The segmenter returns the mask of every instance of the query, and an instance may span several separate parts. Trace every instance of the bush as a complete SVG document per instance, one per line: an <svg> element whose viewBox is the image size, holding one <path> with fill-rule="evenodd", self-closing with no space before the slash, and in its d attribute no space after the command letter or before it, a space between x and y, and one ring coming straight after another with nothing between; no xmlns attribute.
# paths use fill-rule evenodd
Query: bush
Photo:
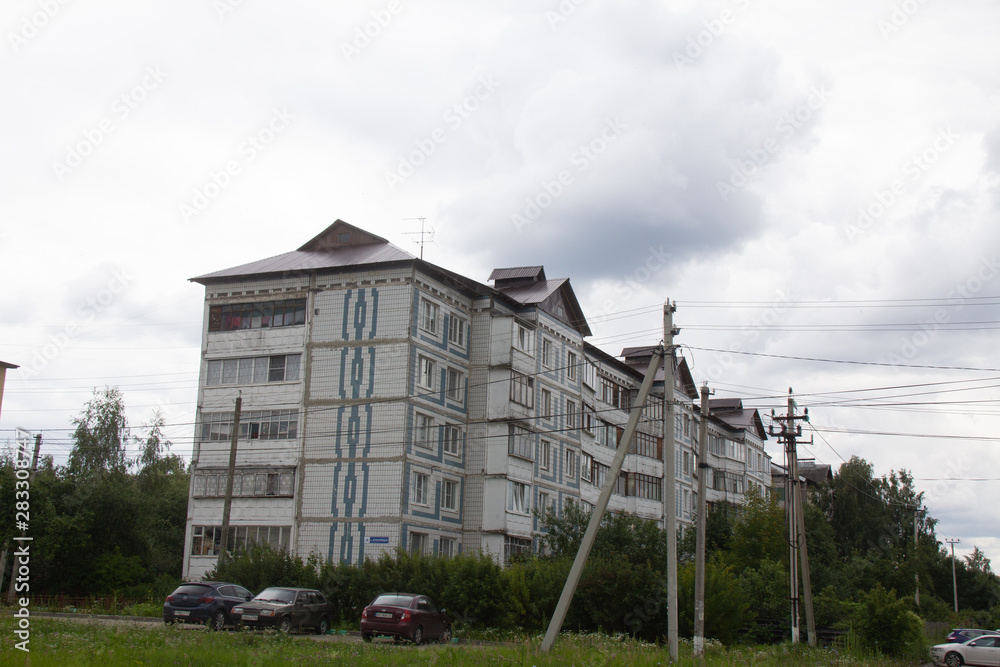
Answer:
<svg viewBox="0 0 1000 667"><path fill-rule="evenodd" d="M206 580L226 581L238 584L256 593L269 586L297 586L314 588L318 582L316 567L318 559L311 557L307 562L280 549L276 549L265 543L252 542L245 549L241 549L232 554L226 553L219 557L216 567L204 576Z"/></svg>
<svg viewBox="0 0 1000 667"><path fill-rule="evenodd" d="M858 608L852 618L852 631L860 645L865 648L891 656L921 658L926 657L923 644L923 624L920 618L909 609L909 600L897 598L895 589L887 591L881 584L876 584L875 588L866 594L862 594Z"/></svg>
<svg viewBox="0 0 1000 667"><path fill-rule="evenodd" d="M723 644L736 643L740 630L749 617L749 607L739 583L730 568L721 566L714 559L706 562L705 579L705 636L720 640ZM694 635L694 608L695 566L692 562L678 570L678 626L680 635L689 637Z"/></svg>

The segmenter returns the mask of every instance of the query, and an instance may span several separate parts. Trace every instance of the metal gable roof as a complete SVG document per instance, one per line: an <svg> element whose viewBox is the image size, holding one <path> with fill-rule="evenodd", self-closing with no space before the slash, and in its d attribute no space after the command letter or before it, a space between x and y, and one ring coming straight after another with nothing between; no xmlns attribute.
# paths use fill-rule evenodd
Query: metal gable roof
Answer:
<svg viewBox="0 0 1000 667"><path fill-rule="evenodd" d="M306 251L298 250L196 277L189 280L205 284L214 280L237 277L290 272L329 269L370 264L415 260L414 256L389 243L352 246L347 246L325 251Z"/></svg>

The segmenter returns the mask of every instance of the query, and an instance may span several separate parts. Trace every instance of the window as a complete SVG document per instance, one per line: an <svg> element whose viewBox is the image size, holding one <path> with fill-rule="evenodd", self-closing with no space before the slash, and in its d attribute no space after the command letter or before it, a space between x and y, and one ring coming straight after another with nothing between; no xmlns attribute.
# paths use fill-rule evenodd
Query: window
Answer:
<svg viewBox="0 0 1000 667"><path fill-rule="evenodd" d="M528 514L530 510L529 497L529 485L508 479L508 501L507 510L519 514Z"/></svg>
<svg viewBox="0 0 1000 667"><path fill-rule="evenodd" d="M596 366L588 360L585 361L582 367L583 373L582 381L590 387L592 388L596 388Z"/></svg>
<svg viewBox="0 0 1000 667"><path fill-rule="evenodd" d="M276 410L272 411L251 411L242 413L239 428L239 438L244 440L249 439L275 440L282 439L294 439L297 435L297 410ZM201 441L229 441L231 437L233 414L229 412L202 413Z"/></svg>
<svg viewBox="0 0 1000 667"><path fill-rule="evenodd" d="M610 379L606 377L600 377L601 400L613 406L623 410L630 410L630 394L629 389L622 384Z"/></svg>
<svg viewBox="0 0 1000 667"><path fill-rule="evenodd" d="M549 494L545 492L540 491L538 497L537 511L542 518L544 518L546 512L550 505Z"/></svg>
<svg viewBox="0 0 1000 667"><path fill-rule="evenodd" d="M276 549L287 551L289 545L291 526L280 526L239 525L230 527L227 542L227 549L234 551L238 549L246 549L248 545L255 543L266 544ZM192 526L192 545L191 556L218 556L221 542L222 530L221 526Z"/></svg>
<svg viewBox="0 0 1000 667"><path fill-rule="evenodd" d="M643 432L636 431L634 434L634 442L633 449L629 452L639 455L651 458L660 459L662 456L662 441L661 439Z"/></svg>
<svg viewBox="0 0 1000 667"><path fill-rule="evenodd" d="M571 400L566 400L566 428L577 428L577 422L576 403Z"/></svg>
<svg viewBox="0 0 1000 667"><path fill-rule="evenodd" d="M627 473L621 472L615 480L615 484L613 489L613 493L619 495L624 496L628 495L628 486L629 478Z"/></svg>
<svg viewBox="0 0 1000 667"><path fill-rule="evenodd" d="M419 386L429 389L434 389L435 362L429 358L422 356L418 356L418 382Z"/></svg>
<svg viewBox="0 0 1000 667"><path fill-rule="evenodd" d="M446 538L442 537L439 541L439 555L446 558L452 558L455 554L455 544L456 540L453 538Z"/></svg>
<svg viewBox="0 0 1000 667"><path fill-rule="evenodd" d="M412 555L422 555L426 554L428 536L423 533L419 533L411 532L409 535L409 553Z"/></svg>
<svg viewBox="0 0 1000 667"><path fill-rule="evenodd" d="M529 538L520 538L509 536L505 536L504 545L504 558L507 563L511 558L523 555L530 555L532 552L532 540Z"/></svg>
<svg viewBox="0 0 1000 667"><path fill-rule="evenodd" d="M213 386L290 381L298 380L301 355L296 354L208 360L205 386Z"/></svg>
<svg viewBox="0 0 1000 667"><path fill-rule="evenodd" d="M510 424L508 427L508 452L511 456L515 456L523 459L532 460L532 435L530 431L521 427Z"/></svg>
<svg viewBox="0 0 1000 667"><path fill-rule="evenodd" d="M575 478L576 474L576 455L574 451L568 448L565 452L565 469L564 473L566 477L571 477Z"/></svg>
<svg viewBox="0 0 1000 667"><path fill-rule="evenodd" d="M511 371L511 391L510 400L529 408L532 408L534 404L534 379L516 371Z"/></svg>
<svg viewBox="0 0 1000 667"><path fill-rule="evenodd" d="M519 324L515 324L516 329L515 332L514 347L519 350L529 355L533 354L533 349L534 331Z"/></svg>
<svg viewBox="0 0 1000 667"><path fill-rule="evenodd" d="M425 448L430 449L434 446L434 418L428 415L416 414L416 430L415 445Z"/></svg>
<svg viewBox="0 0 1000 667"><path fill-rule="evenodd" d="M550 469L551 459L551 443L544 439L540 441L539 450L539 461L540 469L546 471Z"/></svg>
<svg viewBox="0 0 1000 667"><path fill-rule="evenodd" d="M209 317L209 332L216 332L246 329L269 328L305 324L305 298L274 301L210 306Z"/></svg>
<svg viewBox="0 0 1000 667"><path fill-rule="evenodd" d="M456 347L465 348L467 322L463 319L451 314L449 318L448 337L449 342Z"/></svg>
<svg viewBox="0 0 1000 667"><path fill-rule="evenodd" d="M690 453L686 451L683 454L683 471L684 475L690 475L691 470L690 463Z"/></svg>
<svg viewBox="0 0 1000 667"><path fill-rule="evenodd" d="M454 456L460 456L462 437L462 431L460 427L456 425L446 425L444 428L444 453Z"/></svg>
<svg viewBox="0 0 1000 667"><path fill-rule="evenodd" d="M551 368L552 366L553 345L551 340L543 337L542 340L542 349L541 362L544 367Z"/></svg>
<svg viewBox="0 0 1000 667"><path fill-rule="evenodd" d="M581 453L581 479L590 482L593 480L593 468L594 460L592 456L586 453Z"/></svg>
<svg viewBox="0 0 1000 667"><path fill-rule="evenodd" d="M455 511L457 507L458 484L455 480L445 479L442 483L442 496L441 503L443 509Z"/></svg>
<svg viewBox="0 0 1000 667"><path fill-rule="evenodd" d="M660 478L655 477L638 473L633 473L628 477L627 488L627 495L645 499L660 501L662 497L662 482Z"/></svg>
<svg viewBox="0 0 1000 667"><path fill-rule="evenodd" d="M582 403L582 428L589 433L593 433L593 427L595 419L594 408L586 403Z"/></svg>
<svg viewBox="0 0 1000 667"><path fill-rule="evenodd" d="M447 391L446 389L447 398L454 401L464 401L464 374L458 370L449 368L447 372Z"/></svg>
<svg viewBox="0 0 1000 667"><path fill-rule="evenodd" d="M294 469L266 468L237 468L234 475L232 497L289 497L293 496L294 480ZM194 475L193 481L195 497L225 497L228 478L228 469L198 469Z"/></svg>
<svg viewBox="0 0 1000 667"><path fill-rule="evenodd" d="M413 500L414 504L423 505L428 505L428 490L429 478L427 474L419 473L414 473L413 480L414 484L413 489Z"/></svg>
<svg viewBox="0 0 1000 667"><path fill-rule="evenodd" d="M592 483L596 485L599 488L603 488L610 470L610 467L595 461L593 463Z"/></svg>
<svg viewBox="0 0 1000 667"><path fill-rule="evenodd" d="M439 309L437 305L426 299L421 299L420 314L420 329L433 334L437 334L437 325Z"/></svg>
<svg viewBox="0 0 1000 667"><path fill-rule="evenodd" d="M683 422L683 435L688 436L690 432L690 415L684 415Z"/></svg>
<svg viewBox="0 0 1000 667"><path fill-rule="evenodd" d="M541 415L544 417L551 417L552 413L552 396L550 390L543 388L540 390L541 410Z"/></svg>
<svg viewBox="0 0 1000 667"><path fill-rule="evenodd" d="M570 380L575 381L578 375L578 355L574 352L571 351L567 353L567 376Z"/></svg>

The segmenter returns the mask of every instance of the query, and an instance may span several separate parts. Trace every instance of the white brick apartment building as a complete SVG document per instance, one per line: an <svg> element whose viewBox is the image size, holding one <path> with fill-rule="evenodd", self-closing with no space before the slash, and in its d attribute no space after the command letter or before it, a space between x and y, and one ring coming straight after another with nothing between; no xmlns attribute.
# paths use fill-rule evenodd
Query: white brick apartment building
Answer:
<svg viewBox="0 0 1000 667"><path fill-rule="evenodd" d="M353 562L397 548L449 555L468 549L484 549L500 557L537 548L539 528L534 510L544 504L560 510L568 498L593 502L622 427L651 348L620 361L583 342L591 333L568 279L547 280L541 266L495 270L491 287L416 258L376 236L339 220L296 251L194 278L207 289L193 466L183 576L197 578L214 567L219 545L235 398L243 396L229 545L259 540L306 555ZM611 506L658 520L662 515L662 377L659 395L648 408ZM679 516L689 521L693 504L683 504L694 488L697 392L683 361L677 375Z"/></svg>

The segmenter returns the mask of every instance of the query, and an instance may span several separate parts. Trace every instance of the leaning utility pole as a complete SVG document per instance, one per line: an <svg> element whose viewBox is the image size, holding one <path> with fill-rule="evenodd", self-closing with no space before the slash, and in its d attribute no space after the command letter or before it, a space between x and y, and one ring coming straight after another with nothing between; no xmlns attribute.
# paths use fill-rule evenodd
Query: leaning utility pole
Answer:
<svg viewBox="0 0 1000 667"><path fill-rule="evenodd" d="M654 352L626 426L597 502L592 511L588 525L541 645L542 653L550 651L561 629L590 551L592 547L626 456L631 446L635 431L642 414L664 351L662 347Z"/></svg>
<svg viewBox="0 0 1000 667"><path fill-rule="evenodd" d="M801 416L794 415L796 406L790 387L787 407L788 411L784 417L772 415L772 419L782 423L780 432L776 433L771 425L770 435L778 435L780 441L784 443L787 463L788 489L786 496L786 509L788 513L790 558L790 589L792 644L799 642L800 627L799 622L799 594L798 563L800 556L803 575L803 589L808 641L811 646L816 646L815 621L813 611L811 585L802 501L802 494L799 481L796 438L801 434L801 426L796 425L795 421L809 421L808 410Z"/></svg>
<svg viewBox="0 0 1000 667"><path fill-rule="evenodd" d="M231 445L223 513L220 542L219 557L226 553L228 545L228 537L232 500L232 495L236 464L237 446L241 412L242 398L238 396L235 402L234 418L231 436Z"/></svg>
<svg viewBox="0 0 1000 667"><path fill-rule="evenodd" d="M674 353L673 336L680 332L673 325L672 316L677 307L667 299L663 309L664 327L664 414L663 418L664 440L663 456L664 462L664 525L667 543L667 587L668 643L670 660L674 663L678 662L679 648L677 602L678 582L677 578L676 507L676 472L674 406Z"/></svg>
<svg viewBox="0 0 1000 667"><path fill-rule="evenodd" d="M955 543L960 543L960 539L946 539L945 541L951 545L952 559L953 582L954 600L954 611L957 613L959 609L957 593L957 583L955 562L954 547Z"/></svg>
<svg viewBox="0 0 1000 667"><path fill-rule="evenodd" d="M710 466L708 462L708 423L710 390L706 381L701 388L701 400L698 461L697 465L698 475L698 501L696 519L696 546L695 595L693 656L697 658L704 656L705 623L704 604L705 578L705 563L707 520L707 477Z"/></svg>

